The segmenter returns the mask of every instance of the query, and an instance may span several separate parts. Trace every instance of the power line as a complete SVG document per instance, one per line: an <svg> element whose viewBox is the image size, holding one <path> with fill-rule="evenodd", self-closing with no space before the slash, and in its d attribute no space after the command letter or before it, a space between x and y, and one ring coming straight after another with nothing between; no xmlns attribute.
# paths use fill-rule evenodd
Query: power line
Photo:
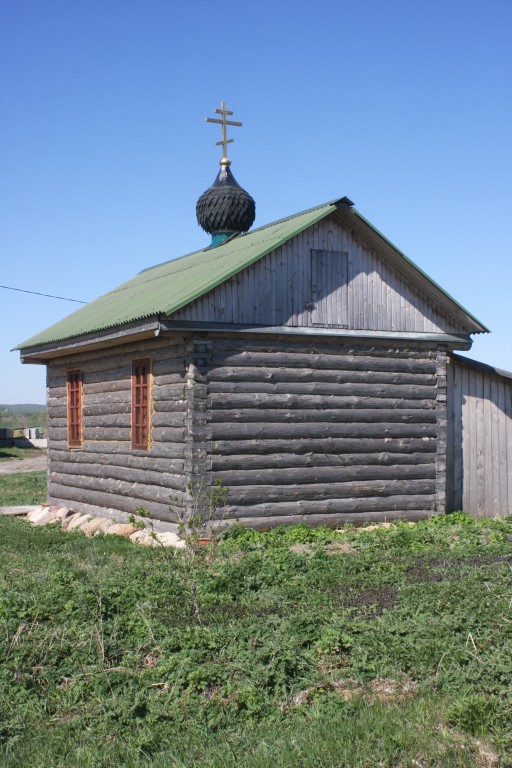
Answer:
<svg viewBox="0 0 512 768"><path fill-rule="evenodd" d="M0 285L0 288L30 294L51 298L69 301L82 304L86 304L87 302L69 298L47 294L13 287L10 286Z"/></svg>

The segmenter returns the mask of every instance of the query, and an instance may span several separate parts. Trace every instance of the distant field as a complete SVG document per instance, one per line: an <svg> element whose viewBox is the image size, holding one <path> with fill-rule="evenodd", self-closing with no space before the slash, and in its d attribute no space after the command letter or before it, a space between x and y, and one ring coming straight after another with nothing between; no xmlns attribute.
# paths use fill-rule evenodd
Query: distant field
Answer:
<svg viewBox="0 0 512 768"><path fill-rule="evenodd" d="M9 428L13 429L34 426L46 427L46 406L39 404L0 404L0 428Z"/></svg>

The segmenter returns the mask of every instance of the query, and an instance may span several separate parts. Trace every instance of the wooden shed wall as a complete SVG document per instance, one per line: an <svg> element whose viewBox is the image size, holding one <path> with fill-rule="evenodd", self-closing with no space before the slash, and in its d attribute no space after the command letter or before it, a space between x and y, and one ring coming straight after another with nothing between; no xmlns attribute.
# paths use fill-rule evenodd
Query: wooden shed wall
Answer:
<svg viewBox="0 0 512 768"><path fill-rule="evenodd" d="M401 517L414 519L445 510L446 401L445 354L432 349L354 345L334 341L307 343L302 340L277 339L269 340L218 337L206 342L209 349L201 365L208 391L207 403L210 445L208 460L209 480L219 478L230 490L228 517L260 529L272 525L302 521L332 525L345 520L357 521Z"/></svg>
<svg viewBox="0 0 512 768"><path fill-rule="evenodd" d="M278 325L302 327L339 327L358 330L382 330L421 333L468 333L455 318L450 317L417 289L380 255L332 216L321 221L221 285L173 315L174 320Z"/></svg>
<svg viewBox="0 0 512 768"><path fill-rule="evenodd" d="M491 516L512 514L512 379L484 367L451 358L448 367L448 510L462 510L474 516Z"/></svg>
<svg viewBox="0 0 512 768"><path fill-rule="evenodd" d="M81 353L48 364L47 383L49 465L49 503L68 505L81 512L97 512L107 508L133 513L137 506L145 506L156 518L173 521L176 517L169 510L172 495L176 497L173 506L182 507L186 484L187 442L190 438L186 425L188 405L187 394L186 342L166 337L98 352ZM131 449L131 381L132 359L150 356L152 364L151 452ZM80 367L83 373L83 445L81 449L69 449L67 442L66 382L68 367Z"/></svg>

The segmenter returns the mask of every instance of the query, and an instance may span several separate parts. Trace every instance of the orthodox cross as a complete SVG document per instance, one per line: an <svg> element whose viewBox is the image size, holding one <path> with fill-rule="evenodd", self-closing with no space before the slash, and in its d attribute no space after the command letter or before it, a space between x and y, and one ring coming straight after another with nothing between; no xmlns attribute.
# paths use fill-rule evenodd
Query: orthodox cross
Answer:
<svg viewBox="0 0 512 768"><path fill-rule="evenodd" d="M223 149L223 155L221 161L221 165L229 165L230 163L227 156L227 144L233 142L233 139L227 139L227 125L234 126L243 126L242 122L238 122L226 119L228 115L233 115L233 112L226 109L226 104L223 100L221 103L221 109L214 109L215 113L222 115L222 119L214 118L205 118L206 122L216 123L222 125L222 140L217 142L216 143L216 147L222 145Z"/></svg>

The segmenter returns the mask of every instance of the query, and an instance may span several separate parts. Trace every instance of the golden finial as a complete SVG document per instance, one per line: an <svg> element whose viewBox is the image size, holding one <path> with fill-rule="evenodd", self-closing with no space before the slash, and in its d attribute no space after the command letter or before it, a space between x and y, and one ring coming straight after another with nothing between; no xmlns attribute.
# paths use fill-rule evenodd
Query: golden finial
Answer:
<svg viewBox="0 0 512 768"><path fill-rule="evenodd" d="M217 142L216 143L216 147L222 145L223 149L223 155L220 161L220 166L229 166L231 163L227 156L227 144L233 142L233 139L228 139L226 127L229 125L232 126L243 126L242 122L231 121L226 119L228 115L233 115L232 111L227 110L226 104L223 100L221 103L221 109L214 109L215 113L222 115L222 119L212 118L205 118L206 122L216 123L222 125L222 140Z"/></svg>

